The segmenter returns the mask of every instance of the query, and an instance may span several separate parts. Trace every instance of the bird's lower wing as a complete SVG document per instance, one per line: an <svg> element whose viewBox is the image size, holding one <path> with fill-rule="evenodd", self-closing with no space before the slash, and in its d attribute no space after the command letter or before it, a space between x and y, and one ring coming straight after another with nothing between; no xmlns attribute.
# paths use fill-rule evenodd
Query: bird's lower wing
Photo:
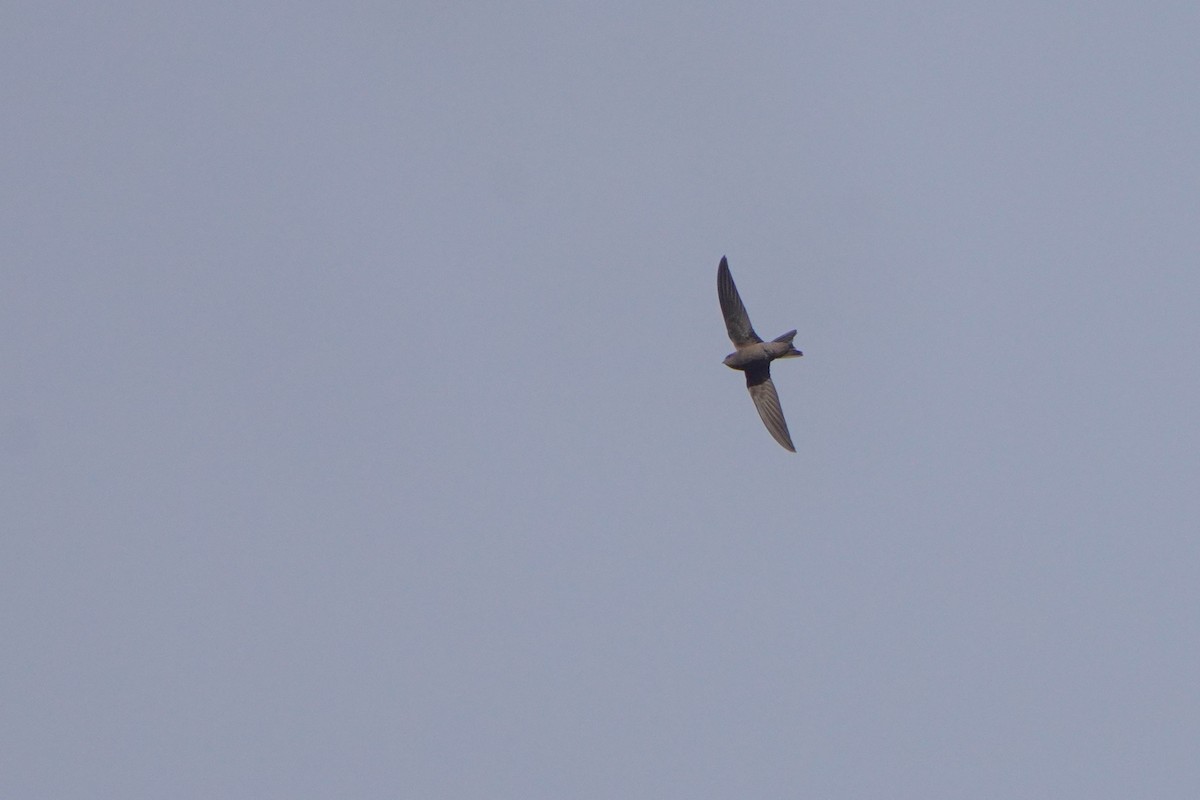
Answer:
<svg viewBox="0 0 1200 800"><path fill-rule="evenodd" d="M765 368L746 372L747 388L766 427L777 442L787 450L795 452L781 407L776 389L770 376L769 369Z"/></svg>

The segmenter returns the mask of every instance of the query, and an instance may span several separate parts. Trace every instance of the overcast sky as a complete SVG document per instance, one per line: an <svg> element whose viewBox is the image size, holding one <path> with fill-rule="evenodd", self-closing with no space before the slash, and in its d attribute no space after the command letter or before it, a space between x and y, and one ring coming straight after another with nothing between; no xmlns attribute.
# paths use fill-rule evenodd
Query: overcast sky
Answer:
<svg viewBox="0 0 1200 800"><path fill-rule="evenodd" d="M1200 792L1200 13L1193 3L543 3L13 3L0 12L0 219L0 796L39 798L680 798L1196 798ZM720 364L730 349L716 299L716 265L726 254L757 331L768 339L795 327L802 357L773 370L798 454L780 449L760 423L741 376Z"/></svg>

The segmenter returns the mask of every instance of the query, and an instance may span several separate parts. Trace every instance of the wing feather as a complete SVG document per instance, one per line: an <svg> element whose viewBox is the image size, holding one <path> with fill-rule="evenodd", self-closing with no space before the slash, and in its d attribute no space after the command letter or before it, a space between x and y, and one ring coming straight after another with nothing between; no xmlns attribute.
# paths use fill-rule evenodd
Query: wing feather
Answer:
<svg viewBox="0 0 1200 800"><path fill-rule="evenodd" d="M740 348L750 344L763 342L753 329L746 310L731 275L726 258L722 257L718 271L718 292L720 304L729 337L735 346Z"/></svg>
<svg viewBox="0 0 1200 800"><path fill-rule="evenodd" d="M769 368L765 365L760 368L746 371L747 388L762 420L769 432L780 445L791 452L795 451L782 410L776 389L770 376Z"/></svg>

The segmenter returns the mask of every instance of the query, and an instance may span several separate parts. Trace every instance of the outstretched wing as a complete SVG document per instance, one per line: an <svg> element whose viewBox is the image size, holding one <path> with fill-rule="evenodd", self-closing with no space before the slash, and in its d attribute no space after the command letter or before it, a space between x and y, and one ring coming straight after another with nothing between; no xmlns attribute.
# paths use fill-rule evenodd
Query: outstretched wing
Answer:
<svg viewBox="0 0 1200 800"><path fill-rule="evenodd" d="M775 387L769 373L769 367L765 364L750 370L745 370L747 387L762 420L774 439L787 450L795 452Z"/></svg>
<svg viewBox="0 0 1200 800"><path fill-rule="evenodd" d="M726 258L722 257L718 270L718 295L728 334L735 347L741 348L747 345L762 342L761 338L755 333L731 275Z"/></svg>

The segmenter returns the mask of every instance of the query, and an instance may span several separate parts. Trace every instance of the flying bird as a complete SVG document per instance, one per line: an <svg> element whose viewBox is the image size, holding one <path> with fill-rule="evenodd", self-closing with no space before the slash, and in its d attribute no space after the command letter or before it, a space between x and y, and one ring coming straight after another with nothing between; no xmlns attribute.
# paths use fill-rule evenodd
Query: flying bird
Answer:
<svg viewBox="0 0 1200 800"><path fill-rule="evenodd" d="M774 359L799 357L803 354L792 345L797 330L790 331L769 342L764 342L753 330L748 314L732 278L726 258L722 257L718 270L718 295L728 334L736 349L722 361L727 367L745 372L747 387L762 420L774 439L787 450L795 452L775 387L770 376L770 364Z"/></svg>

